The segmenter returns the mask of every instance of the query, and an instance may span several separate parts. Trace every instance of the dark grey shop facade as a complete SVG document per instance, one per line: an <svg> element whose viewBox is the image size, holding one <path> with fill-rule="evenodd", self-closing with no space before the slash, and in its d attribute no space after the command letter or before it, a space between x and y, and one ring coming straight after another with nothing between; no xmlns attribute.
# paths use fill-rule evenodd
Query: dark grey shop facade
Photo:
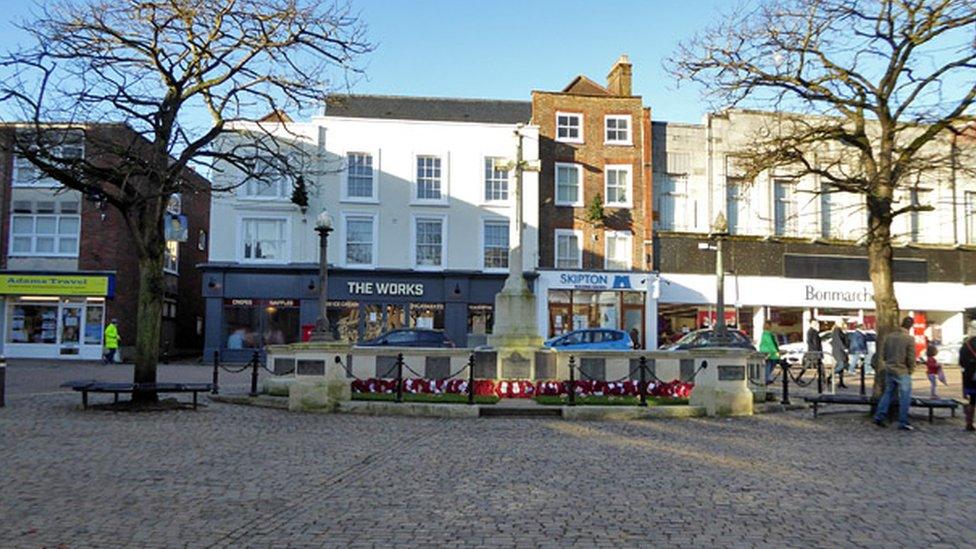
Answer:
<svg viewBox="0 0 976 549"><path fill-rule="evenodd" d="M463 271L425 272L405 270L361 270L329 268L329 319L335 338L352 343L366 340L393 329L407 327L442 329L456 345L471 347L484 344L492 329L494 296L503 286L505 275ZM312 264L272 265L248 265L236 263L207 263L199 266L203 273L203 293L206 303L206 326L205 357L219 350L224 361L245 361L268 345L299 342L306 339L314 326L318 310L317 266Z"/></svg>

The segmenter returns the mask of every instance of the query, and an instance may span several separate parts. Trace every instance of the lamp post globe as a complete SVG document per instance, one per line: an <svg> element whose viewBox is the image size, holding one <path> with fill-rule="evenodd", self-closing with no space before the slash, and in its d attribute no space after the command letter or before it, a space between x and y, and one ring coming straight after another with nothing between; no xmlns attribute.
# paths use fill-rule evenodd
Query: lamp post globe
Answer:
<svg viewBox="0 0 976 549"><path fill-rule="evenodd" d="M318 316L315 324L315 328L311 335L311 341L328 342L336 340L332 334L327 315L328 299L328 235L333 229L333 217L324 207L320 214L315 219L315 229L319 236L319 246L320 250L319 263L318 304Z"/></svg>

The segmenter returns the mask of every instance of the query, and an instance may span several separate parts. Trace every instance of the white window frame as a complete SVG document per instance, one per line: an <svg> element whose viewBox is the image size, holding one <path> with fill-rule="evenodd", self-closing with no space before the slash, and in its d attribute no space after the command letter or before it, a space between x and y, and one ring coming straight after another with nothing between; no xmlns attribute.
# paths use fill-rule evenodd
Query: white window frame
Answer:
<svg viewBox="0 0 976 549"><path fill-rule="evenodd" d="M41 171L26 159L18 155L13 155L12 163L11 182L11 186L17 188L58 188L62 187L61 183L41 173L36 181L29 183L18 183L19 164L26 163L30 165L32 170ZM86 141L84 132L77 130L66 130L66 132L77 132L81 133L80 154L79 158L84 159L86 152ZM58 145L51 148L52 152L51 156L59 159L62 155L62 146Z"/></svg>
<svg viewBox="0 0 976 549"><path fill-rule="evenodd" d="M508 204L512 203L513 193L512 178L510 177L511 171L502 172L506 177L506 198L502 199L488 198L488 175L485 163L497 160L503 161L507 158L503 155L487 155L483 157L481 178L482 182L482 187L481 200L483 204Z"/></svg>
<svg viewBox="0 0 976 549"><path fill-rule="evenodd" d="M175 275L179 276L179 242L175 241L167 241L166 246L166 250L164 250L164 260L163 269L164 273ZM170 252L170 246L175 243L175 254Z"/></svg>
<svg viewBox="0 0 976 549"><path fill-rule="evenodd" d="M554 229L553 265L555 269L582 269L584 247L583 240L583 233L581 230L561 229ZM575 236L577 240L578 260L576 266L564 266L559 263L559 236Z"/></svg>
<svg viewBox="0 0 976 549"><path fill-rule="evenodd" d="M604 166L604 196L605 206L619 208L633 208L633 167L629 164L609 164ZM623 171L627 173L627 179L626 194L627 200L622 202L611 202L609 199L609 173L612 171Z"/></svg>
<svg viewBox="0 0 976 549"><path fill-rule="evenodd" d="M343 156L344 166L341 181L341 201L352 203L367 203L374 204L379 202L379 195L378 191L380 164L380 151L370 149L363 148L346 150ZM372 159L372 194L368 197L350 196L349 191L349 166L348 162L350 154L370 155Z"/></svg>
<svg viewBox="0 0 976 549"><path fill-rule="evenodd" d="M604 269L609 270L619 270L628 271L633 269L633 234L629 231L605 231L604 236ZM609 251L610 247L609 245L611 237L615 239L620 238L626 238L628 245L628 251L625 266L621 267L610 267L611 260Z"/></svg>
<svg viewBox="0 0 976 549"><path fill-rule="evenodd" d="M500 216L485 216L481 218L480 231L480 263L481 269L485 272L508 272L509 263L509 254L511 250L512 236L512 221L508 217ZM486 225L489 223L505 223L508 227L508 246L506 249L506 267L488 267L485 261L486 241Z"/></svg>
<svg viewBox="0 0 976 549"><path fill-rule="evenodd" d="M965 233L965 243L971 245L976 245L976 190L964 190L964 213L963 217Z"/></svg>
<svg viewBox="0 0 976 549"><path fill-rule="evenodd" d="M783 177L774 177L771 182L772 200L772 210L773 235L781 237L799 237L799 202L797 198L797 191L799 182L795 178ZM784 207L784 215L782 232L779 230L777 219L777 213L780 201L777 197L776 190L778 186L791 187L791 191L789 195L790 199L782 201L791 205L790 212Z"/></svg>
<svg viewBox="0 0 976 549"><path fill-rule="evenodd" d="M292 186L286 177L283 175L275 181L269 182L264 181L255 177L251 177L237 188L236 193L238 198L245 201L266 202L277 202L290 201ZM271 196L262 196L249 194L249 188L253 185L260 185L266 183L277 186L277 191L275 195ZM259 162L271 163L273 158L263 155L258 155L254 157L255 166Z"/></svg>
<svg viewBox="0 0 976 549"><path fill-rule="evenodd" d="M447 216L442 214L415 214L411 216L411 263L415 270L430 271L442 271L446 269L448 258L447 254L448 220ZM418 265L417 258L417 223L421 220L434 220L432 219L441 220L441 263L439 266L423 265Z"/></svg>
<svg viewBox="0 0 976 549"><path fill-rule="evenodd" d="M554 166L553 191L554 205L559 206L582 207L584 203L584 173L581 165L576 163L556 162ZM577 196L577 200L573 202L559 201L559 177L558 175L560 168L571 168L577 172L577 183L578 189Z"/></svg>
<svg viewBox="0 0 976 549"><path fill-rule="evenodd" d="M8 243L9 257L51 257L74 258L79 257L81 229L81 214L41 213L35 213L11 213L8 227L9 233ZM39 235L35 232L38 218L50 218L55 220L55 234L42 234L41 237L54 239L53 252L36 252L36 242ZM17 218L31 218L33 229L30 234L14 233L14 223ZM59 231L61 219L75 219L78 224L78 232L71 235L61 235ZM61 236L75 239L76 244L74 252L59 252ZM14 240L18 237L31 239L31 251L14 251Z"/></svg>
<svg viewBox="0 0 976 549"><path fill-rule="evenodd" d="M371 269L376 268L378 256L378 214L374 212L360 211L345 211L340 214L342 224L341 229L341 264L347 267L354 268L367 268ZM364 264L348 262L347 245L348 247L348 222L350 218L371 218L372 222L372 248L371 252L372 262Z"/></svg>
<svg viewBox="0 0 976 549"><path fill-rule="evenodd" d="M604 118L604 143L608 145L631 145L633 141L633 127L632 116L628 115L606 115ZM618 121L623 120L627 122L626 139L609 139L608 134L609 130L608 123L611 120ZM613 130L619 132L619 128Z"/></svg>
<svg viewBox="0 0 976 549"><path fill-rule="evenodd" d="M555 124L554 137L556 142L573 143L581 144L584 143L584 127L585 125L584 114L580 112L560 111L556 111L554 120ZM579 121L578 130L579 134L577 138L568 137L564 138L559 138L559 128L560 130L559 119L560 116L569 116L576 117Z"/></svg>
<svg viewBox="0 0 976 549"><path fill-rule="evenodd" d="M416 205L424 205L445 206L449 205L450 171L450 159L446 152L417 152L413 154L413 160L411 165L413 185L411 191L411 204ZM417 173L417 160L422 157L435 157L441 160L440 198L436 199L418 198L419 184Z"/></svg>
<svg viewBox="0 0 976 549"><path fill-rule="evenodd" d="M251 264L276 264L289 263L291 256L291 248L292 244L291 239L291 220L290 216L262 215L243 215L238 218L237 237L237 258L238 262ZM283 235L283 257L279 259L257 259L245 257L244 227L245 221L265 221L284 222Z"/></svg>

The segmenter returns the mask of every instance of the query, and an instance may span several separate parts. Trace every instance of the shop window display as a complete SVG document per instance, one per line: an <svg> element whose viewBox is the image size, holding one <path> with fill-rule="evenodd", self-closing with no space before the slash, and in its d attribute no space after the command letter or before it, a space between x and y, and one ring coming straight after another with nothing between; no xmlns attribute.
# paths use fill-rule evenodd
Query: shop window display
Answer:
<svg viewBox="0 0 976 549"><path fill-rule="evenodd" d="M350 343L354 343L358 341L359 337L359 326L360 318L359 303L355 301L330 301L328 304L328 316L330 327L334 335L338 340Z"/></svg>
<svg viewBox="0 0 976 549"><path fill-rule="evenodd" d="M266 345L295 343L299 338L299 308L297 302L289 300L234 300L235 302L225 306L224 314L227 331L225 337L227 349L258 349Z"/></svg>
<svg viewBox="0 0 976 549"><path fill-rule="evenodd" d="M57 339L58 313L58 304L11 304L8 324L7 343L30 343L55 344Z"/></svg>
<svg viewBox="0 0 976 549"><path fill-rule="evenodd" d="M437 329L444 329L444 304L410 304L410 328Z"/></svg>
<svg viewBox="0 0 976 549"><path fill-rule="evenodd" d="M493 322L493 306L489 304L473 304L468 306L468 335L483 336L492 334Z"/></svg>

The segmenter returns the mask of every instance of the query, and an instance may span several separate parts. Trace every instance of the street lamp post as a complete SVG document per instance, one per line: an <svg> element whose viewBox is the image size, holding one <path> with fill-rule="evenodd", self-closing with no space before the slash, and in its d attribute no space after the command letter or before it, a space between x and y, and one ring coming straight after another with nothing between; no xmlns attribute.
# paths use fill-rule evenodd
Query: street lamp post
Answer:
<svg viewBox="0 0 976 549"><path fill-rule="evenodd" d="M726 236L728 236L728 223L723 213L720 211L714 222L710 236L716 243L716 320L715 329L718 341L727 341L727 328L724 313L725 306L724 291L724 264L723 243Z"/></svg>
<svg viewBox="0 0 976 549"><path fill-rule="evenodd" d="M327 252L328 246L327 241L329 233L333 230L333 220L331 214L324 209L316 218L315 229L319 236L319 246L320 250L319 265L318 298L318 316L310 340L316 342L330 342L335 340L332 334L327 316L328 286L328 263Z"/></svg>

